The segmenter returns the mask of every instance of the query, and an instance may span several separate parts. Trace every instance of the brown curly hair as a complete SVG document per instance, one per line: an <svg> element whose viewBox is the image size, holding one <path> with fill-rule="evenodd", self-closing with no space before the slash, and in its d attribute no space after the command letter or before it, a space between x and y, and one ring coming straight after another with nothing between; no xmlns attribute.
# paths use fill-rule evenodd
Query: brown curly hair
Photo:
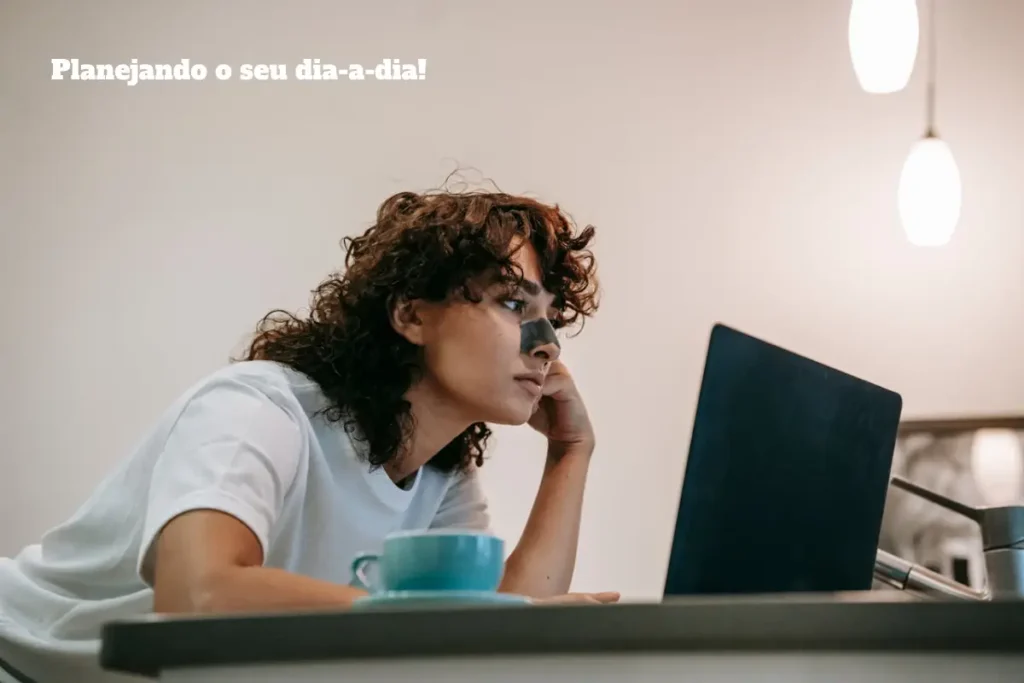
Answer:
<svg viewBox="0 0 1024 683"><path fill-rule="evenodd" d="M281 310L270 311L258 325L255 337L242 360L272 360L289 366L315 380L327 398L330 406L322 413L332 422L343 421L348 433L368 443L367 458L373 469L402 456L413 426L410 405L404 396L421 369L421 349L394 331L389 314L395 299L443 301L453 294L478 303L481 296L473 285L481 276L493 275L508 286L516 286L524 275L512 259L517 239L530 241L538 254L545 288L554 295L554 306L560 315L560 327L580 323L597 310L598 287L594 257L588 248L596 230L590 225L578 234L560 209L528 198L500 193L425 193L401 192L386 199L377 210L376 222L360 236L344 238L345 272L333 274L314 289L309 317L301 318ZM475 423L443 448L428 464L446 472L481 464L490 429L483 423Z"/></svg>

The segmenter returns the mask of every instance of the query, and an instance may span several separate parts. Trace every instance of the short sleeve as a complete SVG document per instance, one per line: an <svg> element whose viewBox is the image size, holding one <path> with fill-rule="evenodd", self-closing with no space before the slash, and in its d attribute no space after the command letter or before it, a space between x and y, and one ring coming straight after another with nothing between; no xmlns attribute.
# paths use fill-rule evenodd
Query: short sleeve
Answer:
<svg viewBox="0 0 1024 683"><path fill-rule="evenodd" d="M295 415L273 401L268 395L238 379L217 379L202 388L189 400L171 428L153 469L148 494L141 546L137 563L139 575L147 584L151 583L154 558L154 542L165 525L181 514L195 509L213 509L231 515L250 528L259 541L266 557L270 532L280 512L286 493L294 479L301 456L302 434Z"/></svg>
<svg viewBox="0 0 1024 683"><path fill-rule="evenodd" d="M466 472L455 475L447 490L436 515L430 524L430 528L458 528L485 531L490 531L490 521L487 501L477 471L473 468Z"/></svg>

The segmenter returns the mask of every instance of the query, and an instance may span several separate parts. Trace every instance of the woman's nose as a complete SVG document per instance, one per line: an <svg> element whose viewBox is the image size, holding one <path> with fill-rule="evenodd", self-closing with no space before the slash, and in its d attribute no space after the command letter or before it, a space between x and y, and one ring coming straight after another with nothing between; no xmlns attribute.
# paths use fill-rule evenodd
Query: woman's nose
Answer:
<svg viewBox="0 0 1024 683"><path fill-rule="evenodd" d="M547 362L552 362L558 360L560 353L560 347L556 340L555 342L546 342L536 346L530 353L530 357L539 358Z"/></svg>
<svg viewBox="0 0 1024 683"><path fill-rule="evenodd" d="M521 333L521 352L535 358L539 358L547 362L551 362L557 360L560 354L560 345L554 329L549 320L545 318L523 322L520 327Z"/></svg>

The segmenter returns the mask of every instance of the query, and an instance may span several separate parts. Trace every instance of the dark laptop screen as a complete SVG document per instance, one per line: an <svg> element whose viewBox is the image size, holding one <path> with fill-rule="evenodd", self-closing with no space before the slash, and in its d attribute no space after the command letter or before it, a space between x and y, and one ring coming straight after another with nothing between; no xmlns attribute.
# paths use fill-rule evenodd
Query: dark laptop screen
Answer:
<svg viewBox="0 0 1024 683"><path fill-rule="evenodd" d="M719 324L712 331L700 390L665 587L665 595L869 590L872 582L872 573L902 403L898 394Z"/></svg>

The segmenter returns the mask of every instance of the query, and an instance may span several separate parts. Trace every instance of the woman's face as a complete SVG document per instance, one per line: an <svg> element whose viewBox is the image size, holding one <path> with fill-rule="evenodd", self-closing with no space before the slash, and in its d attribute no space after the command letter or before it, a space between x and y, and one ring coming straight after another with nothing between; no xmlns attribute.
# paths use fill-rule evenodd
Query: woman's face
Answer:
<svg viewBox="0 0 1024 683"><path fill-rule="evenodd" d="M556 311L552 309L553 295L541 287L542 276L536 252L527 241L515 253L514 260L523 271L524 283L520 290L511 293L502 283L484 285L482 302L476 303L456 298L442 304L424 304L418 308L425 374L423 378L436 396L469 422L517 425L528 421L540 398L542 385L552 362L559 358L560 347L548 320L556 317Z"/></svg>

